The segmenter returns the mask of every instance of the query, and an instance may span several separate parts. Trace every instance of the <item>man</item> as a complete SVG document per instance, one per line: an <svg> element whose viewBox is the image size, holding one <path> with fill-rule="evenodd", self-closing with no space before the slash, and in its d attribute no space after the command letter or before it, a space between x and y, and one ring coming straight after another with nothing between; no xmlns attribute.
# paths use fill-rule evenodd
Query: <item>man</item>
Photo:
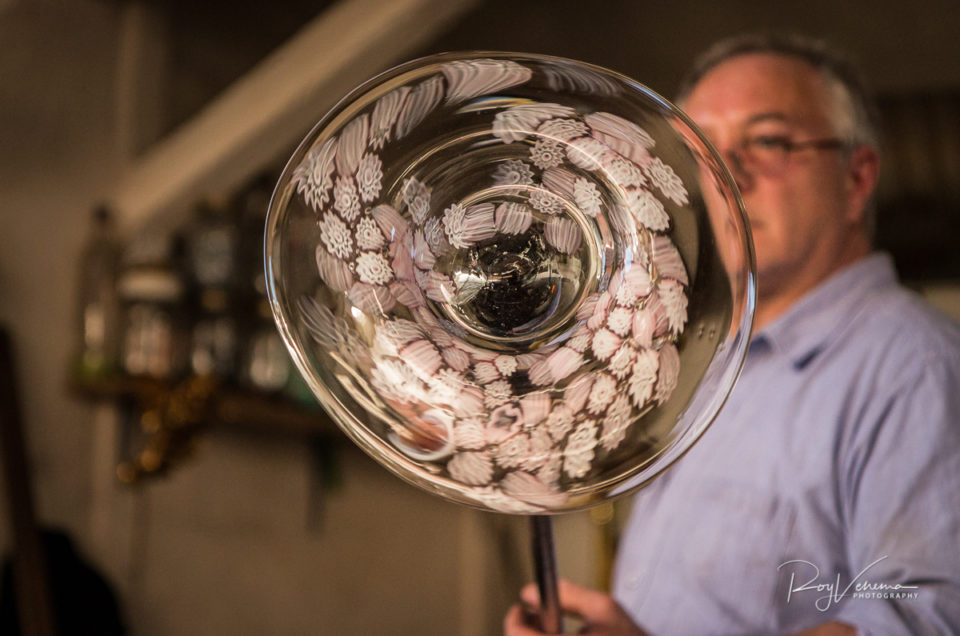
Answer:
<svg viewBox="0 0 960 636"><path fill-rule="evenodd" d="M618 556L613 598L563 581L559 591L564 610L582 617L588 634L676 635L719 634L889 635L960 634L960 328L897 285L890 258L871 250L871 201L878 173L877 143L867 101L852 73L818 45L801 39L749 36L717 45L695 68L678 101L722 153L738 182L752 227L758 266L758 296L754 336L741 378L715 424L679 463L637 496ZM516 605L504 620L507 636L537 634L523 624L521 607ZM535 605L535 590L527 588L523 599Z"/></svg>

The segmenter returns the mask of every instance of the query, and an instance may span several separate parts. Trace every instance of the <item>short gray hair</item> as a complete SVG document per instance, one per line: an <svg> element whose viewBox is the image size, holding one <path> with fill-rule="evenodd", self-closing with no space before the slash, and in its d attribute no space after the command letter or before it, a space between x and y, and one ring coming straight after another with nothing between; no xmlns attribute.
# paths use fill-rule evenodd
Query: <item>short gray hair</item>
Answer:
<svg viewBox="0 0 960 636"><path fill-rule="evenodd" d="M682 78L676 100L679 105L684 102L700 79L711 70L727 60L743 55L755 53L768 53L797 58L809 64L827 80L833 92L838 112L834 113L838 132L850 146L865 145L879 148L879 120L875 103L867 90L860 74L848 59L822 41L796 34L762 33L747 33L719 41L697 58L687 74Z"/></svg>
<svg viewBox="0 0 960 636"><path fill-rule="evenodd" d="M675 100L681 107L699 81L711 70L732 58L755 53L767 53L800 59L818 71L827 82L833 96L834 110L832 119L837 133L849 149L865 145L880 151L879 134L880 127L878 109L858 70L848 58L820 40L797 34L767 33L747 33L719 41L698 57L681 81ZM876 208L874 197L870 197L864 212L864 224L869 237L873 238L876 222Z"/></svg>

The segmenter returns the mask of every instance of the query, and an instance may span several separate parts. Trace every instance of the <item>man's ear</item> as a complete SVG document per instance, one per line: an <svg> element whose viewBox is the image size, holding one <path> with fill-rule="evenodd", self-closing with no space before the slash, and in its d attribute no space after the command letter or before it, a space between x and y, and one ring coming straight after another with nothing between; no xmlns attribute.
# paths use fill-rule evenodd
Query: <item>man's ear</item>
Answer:
<svg viewBox="0 0 960 636"><path fill-rule="evenodd" d="M848 216L851 222L862 222L866 207L877 185L880 163L879 154L876 148L866 145L856 147L851 152L848 160L847 181L848 205Z"/></svg>

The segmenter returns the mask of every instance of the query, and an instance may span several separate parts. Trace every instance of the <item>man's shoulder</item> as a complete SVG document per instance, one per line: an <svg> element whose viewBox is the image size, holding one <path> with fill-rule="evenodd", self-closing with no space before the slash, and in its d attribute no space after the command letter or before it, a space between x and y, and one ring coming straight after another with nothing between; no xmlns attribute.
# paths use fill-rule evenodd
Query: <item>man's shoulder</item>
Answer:
<svg viewBox="0 0 960 636"><path fill-rule="evenodd" d="M856 311L856 316L851 326L853 332L881 347L894 351L901 351L912 355L953 356L960 360L960 324L945 313L931 305L917 293L900 285L891 285L868 297Z"/></svg>
<svg viewBox="0 0 960 636"><path fill-rule="evenodd" d="M933 307L915 292L899 285L890 285L863 299L850 316L850 322L833 341L829 364L835 379L847 377L853 387L860 387L859 394L873 400L926 386L935 391L951 391L946 385L960 380L960 325L945 313Z"/></svg>

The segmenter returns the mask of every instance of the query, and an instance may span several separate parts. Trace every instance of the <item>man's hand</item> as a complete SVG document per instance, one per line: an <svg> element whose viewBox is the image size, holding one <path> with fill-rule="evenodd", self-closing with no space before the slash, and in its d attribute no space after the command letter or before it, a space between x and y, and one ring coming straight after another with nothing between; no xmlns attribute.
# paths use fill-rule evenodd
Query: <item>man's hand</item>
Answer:
<svg viewBox="0 0 960 636"><path fill-rule="evenodd" d="M609 595L577 585L562 579L558 584L558 589L560 605L565 614L574 616L583 621L584 626L578 633L593 636L650 636L637 626L619 604ZM543 633L529 626L524 620L525 608L519 603L510 609L504 620L504 636L542 636ZM536 586L532 584L525 586L521 593L521 597L525 604L534 609L539 609L539 595Z"/></svg>

